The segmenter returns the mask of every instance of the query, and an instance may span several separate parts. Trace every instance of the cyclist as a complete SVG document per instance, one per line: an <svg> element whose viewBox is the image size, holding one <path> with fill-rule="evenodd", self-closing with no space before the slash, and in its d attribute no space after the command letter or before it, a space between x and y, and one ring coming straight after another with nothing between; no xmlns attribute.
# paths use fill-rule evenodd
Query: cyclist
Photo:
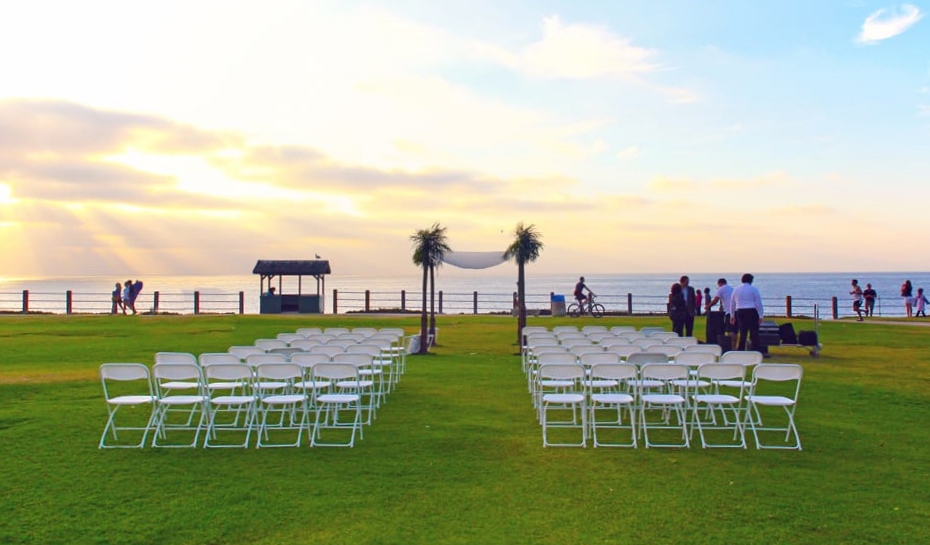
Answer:
<svg viewBox="0 0 930 545"><path fill-rule="evenodd" d="M589 301L591 297L585 296L584 291L587 290L588 294L593 297L596 296L585 284L585 278L582 276L576 284L574 291L574 297L578 302L581 312L585 313L590 311L590 304L588 310L585 310L585 301Z"/></svg>

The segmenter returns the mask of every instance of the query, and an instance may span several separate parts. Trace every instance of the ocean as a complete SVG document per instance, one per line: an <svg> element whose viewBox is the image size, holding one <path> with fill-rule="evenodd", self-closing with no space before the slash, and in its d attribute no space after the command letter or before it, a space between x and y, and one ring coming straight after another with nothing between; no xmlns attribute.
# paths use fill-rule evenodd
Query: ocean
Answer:
<svg viewBox="0 0 930 545"><path fill-rule="evenodd" d="M838 317L851 317L850 279L857 278L863 287L869 282L878 293L875 315L889 317L904 316L905 312L899 289L904 279L911 279L915 289L925 286L930 290L930 273L900 272L875 273L755 273L755 285L762 293L767 315L784 317L787 313L786 297L791 296L793 316L813 316L816 307L819 318L832 319L832 298L837 297ZM242 304L245 314L259 314L260 278L252 275L208 276L180 275L143 277L144 288L136 308L141 312L152 311L155 291L159 293L158 312L194 314L194 293L198 292L201 313L235 313L239 311L239 292L243 293ZM22 312L24 290L29 290L28 309L37 312L66 313L66 292L72 291L72 313L107 313L110 308L110 294L116 281L124 282L127 278L75 277L0 278L0 312ZM343 313L364 310L367 303L370 310L419 309L422 275L412 267L410 276L390 277L333 274L326 276L321 287L326 313ZM447 314L474 313L476 305L478 313L509 312L512 307L512 295L516 288L516 271L513 265L504 265L492 270L470 271L442 267L437 272L437 290L442 291L442 311ZM669 287L680 274L642 274L586 275L586 282L609 311L627 311L630 293L634 313L663 313ZM551 293L565 295L568 302L578 275L560 274L534 274L532 264L527 269L527 304L529 309L549 309ZM699 290L708 287L715 291L717 278L725 277L732 286L738 285L741 273L689 274L692 286ZM297 294L297 277L285 277L279 286L277 277L273 284L282 294ZM303 277L299 288L304 295L317 293L315 278Z"/></svg>

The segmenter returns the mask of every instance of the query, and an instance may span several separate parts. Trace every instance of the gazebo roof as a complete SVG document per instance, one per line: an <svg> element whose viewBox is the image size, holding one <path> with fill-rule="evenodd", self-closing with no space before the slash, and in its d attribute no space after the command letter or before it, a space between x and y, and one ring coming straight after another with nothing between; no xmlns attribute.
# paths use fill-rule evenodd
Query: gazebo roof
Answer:
<svg viewBox="0 0 930 545"><path fill-rule="evenodd" d="M318 276L331 274L331 268L328 260L258 260L253 270L253 274L259 274L265 276L298 276L307 275Z"/></svg>

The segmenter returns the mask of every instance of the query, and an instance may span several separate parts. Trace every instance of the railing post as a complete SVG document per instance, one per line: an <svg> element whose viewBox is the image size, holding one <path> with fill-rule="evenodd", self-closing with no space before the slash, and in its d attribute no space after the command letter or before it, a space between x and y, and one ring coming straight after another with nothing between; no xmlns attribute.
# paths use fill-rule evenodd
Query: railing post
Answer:
<svg viewBox="0 0 930 545"><path fill-rule="evenodd" d="M439 289L438 296L438 312L439 314L443 314L443 291Z"/></svg>
<svg viewBox="0 0 930 545"><path fill-rule="evenodd" d="M478 313L478 292L474 290L473 295L473 314L477 315Z"/></svg>
<svg viewBox="0 0 930 545"><path fill-rule="evenodd" d="M406 312L406 290L401 290L401 300L400 307L402 312Z"/></svg>
<svg viewBox="0 0 930 545"><path fill-rule="evenodd" d="M23 290L22 295L22 312L26 315L29 311L29 290Z"/></svg>
<svg viewBox="0 0 930 545"><path fill-rule="evenodd" d="M73 294L72 290L66 290L66 314L70 315L72 312Z"/></svg>
<svg viewBox="0 0 930 545"><path fill-rule="evenodd" d="M199 314L200 310L200 292L198 291L194 291L194 313L195 315Z"/></svg>
<svg viewBox="0 0 930 545"><path fill-rule="evenodd" d="M365 292L365 297L364 310L366 313L370 312L370 290L366 289Z"/></svg>
<svg viewBox="0 0 930 545"><path fill-rule="evenodd" d="M159 291L154 291L153 296L153 314L157 315L159 311L159 307L160 293Z"/></svg>
<svg viewBox="0 0 930 545"><path fill-rule="evenodd" d="M832 316L834 320L838 320L838 298L834 296L831 301L832 303Z"/></svg>
<svg viewBox="0 0 930 545"><path fill-rule="evenodd" d="M238 296L239 294L239 314L242 315L244 314L244 291L239 291Z"/></svg>
<svg viewBox="0 0 930 545"><path fill-rule="evenodd" d="M786 297L786 317L788 318L792 318L792 298L789 294Z"/></svg>
<svg viewBox="0 0 930 545"><path fill-rule="evenodd" d="M337 289L333 289L333 315L338 314L338 291Z"/></svg>
<svg viewBox="0 0 930 545"><path fill-rule="evenodd" d="M632 293L628 293L627 296L627 314L630 316L634 315L633 314L633 298Z"/></svg>

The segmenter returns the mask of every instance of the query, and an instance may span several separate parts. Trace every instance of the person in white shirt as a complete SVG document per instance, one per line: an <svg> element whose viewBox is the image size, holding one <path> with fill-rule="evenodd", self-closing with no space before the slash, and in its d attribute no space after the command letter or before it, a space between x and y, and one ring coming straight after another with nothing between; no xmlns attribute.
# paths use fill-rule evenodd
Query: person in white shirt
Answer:
<svg viewBox="0 0 930 545"><path fill-rule="evenodd" d="M741 279L742 284L733 290L729 305L731 325L737 325L739 333L738 350L746 350L747 335L755 350L760 350L759 335L759 328L764 315L760 291L752 285L754 278L753 274L745 273Z"/></svg>

